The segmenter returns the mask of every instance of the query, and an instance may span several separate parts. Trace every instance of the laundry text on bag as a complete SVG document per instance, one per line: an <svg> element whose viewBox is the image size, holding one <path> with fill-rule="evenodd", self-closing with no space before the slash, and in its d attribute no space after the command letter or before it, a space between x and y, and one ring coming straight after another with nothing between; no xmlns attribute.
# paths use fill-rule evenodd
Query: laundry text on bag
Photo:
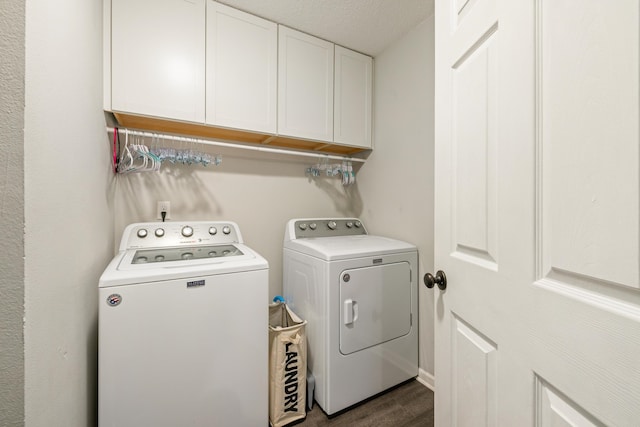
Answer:
<svg viewBox="0 0 640 427"><path fill-rule="evenodd" d="M289 351L289 348L293 343L286 343L285 346L286 357L285 364L285 377L284 388L285 398L284 402L285 408L285 412L297 412L298 394L298 353L294 351Z"/></svg>

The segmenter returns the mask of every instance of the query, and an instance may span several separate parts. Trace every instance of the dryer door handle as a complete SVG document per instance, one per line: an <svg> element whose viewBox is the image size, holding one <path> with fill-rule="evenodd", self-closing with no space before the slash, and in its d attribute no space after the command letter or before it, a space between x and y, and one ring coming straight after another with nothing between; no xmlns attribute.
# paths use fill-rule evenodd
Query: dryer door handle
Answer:
<svg viewBox="0 0 640 427"><path fill-rule="evenodd" d="M353 324L357 320L358 316L358 305L356 300L348 299L343 302L343 320L345 325Z"/></svg>

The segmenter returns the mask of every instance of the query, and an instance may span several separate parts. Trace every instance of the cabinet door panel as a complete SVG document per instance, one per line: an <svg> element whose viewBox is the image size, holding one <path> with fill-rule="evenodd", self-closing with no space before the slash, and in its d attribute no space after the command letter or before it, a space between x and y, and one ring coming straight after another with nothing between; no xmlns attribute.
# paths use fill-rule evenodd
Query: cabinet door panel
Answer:
<svg viewBox="0 0 640 427"><path fill-rule="evenodd" d="M334 141L343 144L371 148L371 116L372 94L372 58L339 46L335 46L335 82L334 117Z"/></svg>
<svg viewBox="0 0 640 427"><path fill-rule="evenodd" d="M210 0L207 6L207 71L206 120L207 124L271 133L276 133L277 59L277 24L237 10Z"/></svg>
<svg viewBox="0 0 640 427"><path fill-rule="evenodd" d="M279 25L278 118L278 133L282 135L333 142L333 88L334 44Z"/></svg>
<svg viewBox="0 0 640 427"><path fill-rule="evenodd" d="M187 121L204 122L205 44L205 0L171 0L159 2L150 0L112 0L111 38L112 110Z"/></svg>

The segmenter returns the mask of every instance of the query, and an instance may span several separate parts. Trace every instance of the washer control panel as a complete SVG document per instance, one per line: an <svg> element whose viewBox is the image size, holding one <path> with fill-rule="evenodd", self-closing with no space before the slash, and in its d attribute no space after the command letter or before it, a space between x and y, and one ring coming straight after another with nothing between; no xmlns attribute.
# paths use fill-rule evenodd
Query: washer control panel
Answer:
<svg viewBox="0 0 640 427"><path fill-rule="evenodd" d="M299 219L291 220L287 227L287 233L290 239L294 235L296 239L300 238L329 237L355 235L364 235L368 234L364 226L360 220L356 218L343 218L339 219L325 218L310 218L308 219Z"/></svg>
<svg viewBox="0 0 640 427"><path fill-rule="evenodd" d="M142 248L152 248L188 245L206 245L232 243L243 243L237 224L227 221L216 222L208 221L192 221L190 222L156 222L131 224L124 231L119 250Z"/></svg>

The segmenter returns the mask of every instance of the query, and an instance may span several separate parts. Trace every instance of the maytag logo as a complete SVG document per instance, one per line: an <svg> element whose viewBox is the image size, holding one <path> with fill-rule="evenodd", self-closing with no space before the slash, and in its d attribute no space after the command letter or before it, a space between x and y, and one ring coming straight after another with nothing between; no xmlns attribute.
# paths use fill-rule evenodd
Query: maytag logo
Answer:
<svg viewBox="0 0 640 427"><path fill-rule="evenodd" d="M204 286L205 284L205 280L196 280L198 281L193 281L187 282L187 288Z"/></svg>

